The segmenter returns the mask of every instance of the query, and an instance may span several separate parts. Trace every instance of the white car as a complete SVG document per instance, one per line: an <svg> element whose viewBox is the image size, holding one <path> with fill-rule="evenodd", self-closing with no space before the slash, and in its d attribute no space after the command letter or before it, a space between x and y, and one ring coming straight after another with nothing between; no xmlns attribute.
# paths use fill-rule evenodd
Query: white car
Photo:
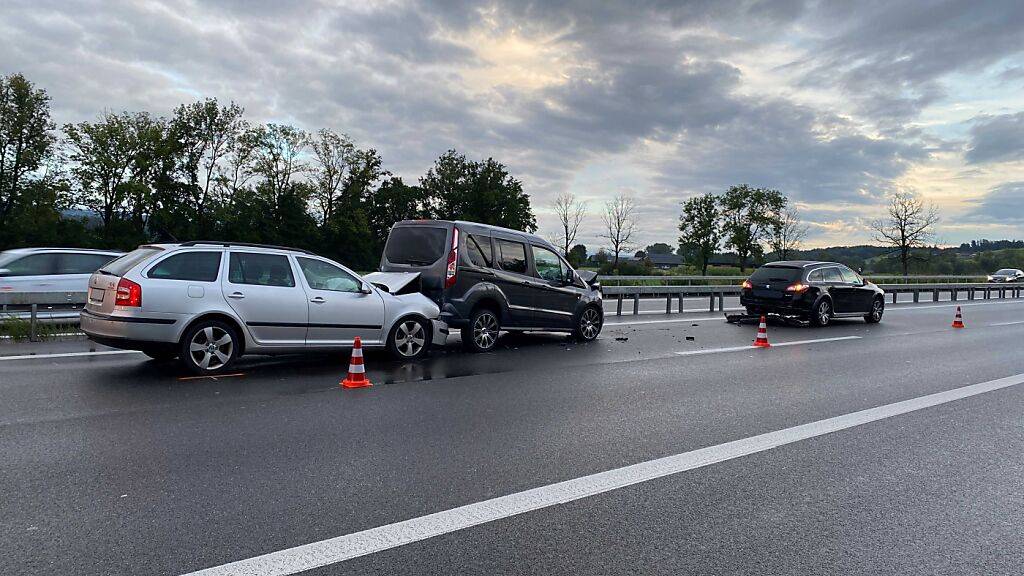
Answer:
<svg viewBox="0 0 1024 576"><path fill-rule="evenodd" d="M386 348L399 359L418 359L427 353L432 342L445 342L447 326L438 320L440 311L436 304L420 293L396 294L419 274L385 277L376 286L340 264L304 250L252 244L196 241L177 244L147 244L108 264L91 276L86 306L81 315L81 328L91 340L113 347L138 350L156 359L179 358L188 370L202 375L224 372L242 353L271 354L351 348L357 336L367 348Z"/></svg>
<svg viewBox="0 0 1024 576"><path fill-rule="evenodd" d="M104 265L123 254L116 251L67 248L24 248L0 252L0 292L33 293L44 292L86 292L90 275Z"/></svg>

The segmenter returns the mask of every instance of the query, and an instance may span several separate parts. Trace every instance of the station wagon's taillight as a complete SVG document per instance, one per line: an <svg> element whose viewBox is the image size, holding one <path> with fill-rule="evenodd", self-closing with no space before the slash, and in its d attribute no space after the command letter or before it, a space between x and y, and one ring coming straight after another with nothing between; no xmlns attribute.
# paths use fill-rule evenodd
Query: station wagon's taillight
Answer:
<svg viewBox="0 0 1024 576"><path fill-rule="evenodd" d="M115 305L131 307L141 307L142 295L141 285L124 278L120 278L116 290Z"/></svg>
<svg viewBox="0 0 1024 576"><path fill-rule="evenodd" d="M752 284L749 279L747 279L743 281L741 285L742 289L752 289Z"/></svg>
<svg viewBox="0 0 1024 576"><path fill-rule="evenodd" d="M459 228L453 228L453 237L451 249L448 256L445 276L444 287L447 288L453 287L456 281L458 262Z"/></svg>
<svg viewBox="0 0 1024 576"><path fill-rule="evenodd" d="M785 289L787 292L796 293L802 293L808 290L810 286L801 282L797 282L792 284Z"/></svg>

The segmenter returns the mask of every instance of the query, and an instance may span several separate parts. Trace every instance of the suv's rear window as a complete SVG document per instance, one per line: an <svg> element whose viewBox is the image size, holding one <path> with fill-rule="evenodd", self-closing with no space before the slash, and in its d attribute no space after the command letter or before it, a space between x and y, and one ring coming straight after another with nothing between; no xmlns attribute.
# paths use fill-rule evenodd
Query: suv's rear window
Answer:
<svg viewBox="0 0 1024 576"><path fill-rule="evenodd" d="M116 276L122 276L139 263L162 251L162 248L152 247L141 247L102 266L100 271L104 273Z"/></svg>
<svg viewBox="0 0 1024 576"><path fill-rule="evenodd" d="M760 283L783 282L794 282L800 280L802 275L802 268L774 266L763 266L755 270L750 277L750 281L755 284Z"/></svg>
<svg viewBox="0 0 1024 576"><path fill-rule="evenodd" d="M395 227L390 232L385 250L385 256L390 263L397 264L420 265L425 266L433 263L445 254L445 245L447 237L447 229L438 227L420 226Z"/></svg>

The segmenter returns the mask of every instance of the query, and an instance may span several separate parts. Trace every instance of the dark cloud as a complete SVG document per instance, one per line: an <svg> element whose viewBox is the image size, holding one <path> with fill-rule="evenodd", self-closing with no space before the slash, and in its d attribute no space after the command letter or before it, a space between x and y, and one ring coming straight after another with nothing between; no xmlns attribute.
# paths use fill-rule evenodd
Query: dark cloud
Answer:
<svg viewBox="0 0 1024 576"><path fill-rule="evenodd" d="M993 188L982 198L974 202L975 206L965 215L967 220L984 223L993 222L1004 224L1011 224L1024 225L1024 181L1003 183Z"/></svg>
<svg viewBox="0 0 1024 576"><path fill-rule="evenodd" d="M965 156L967 161L972 164L1017 160L1024 159L1024 112L1013 114L977 118L970 130L970 144Z"/></svg>

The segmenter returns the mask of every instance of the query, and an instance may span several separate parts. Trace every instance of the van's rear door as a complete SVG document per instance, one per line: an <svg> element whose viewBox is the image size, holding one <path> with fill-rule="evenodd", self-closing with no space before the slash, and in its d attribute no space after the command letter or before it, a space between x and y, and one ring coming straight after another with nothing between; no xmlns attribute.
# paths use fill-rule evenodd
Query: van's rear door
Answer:
<svg viewBox="0 0 1024 576"><path fill-rule="evenodd" d="M451 242L451 232L455 225L448 223L426 221L422 223L412 222L397 224L391 230L382 257L381 272L420 272L422 292L431 299L440 304L442 300L447 256Z"/></svg>

